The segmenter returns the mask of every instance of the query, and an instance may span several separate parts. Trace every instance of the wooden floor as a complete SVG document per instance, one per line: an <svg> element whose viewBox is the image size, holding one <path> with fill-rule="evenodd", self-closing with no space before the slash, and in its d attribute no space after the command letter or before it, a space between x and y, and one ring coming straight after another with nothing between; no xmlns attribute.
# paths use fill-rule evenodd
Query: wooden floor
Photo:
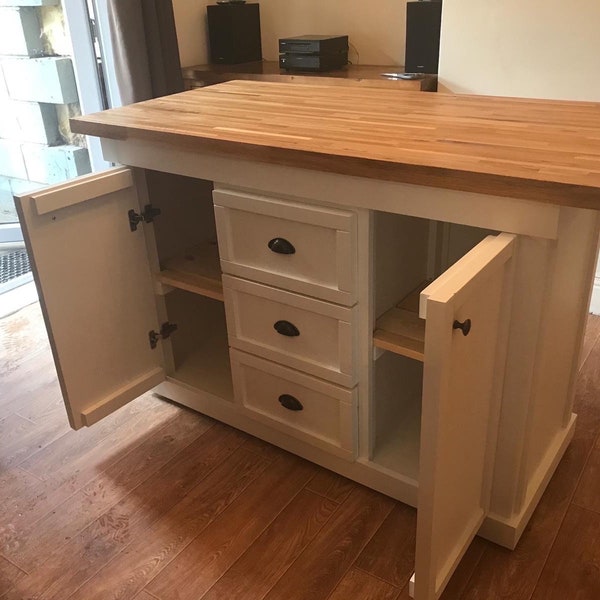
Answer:
<svg viewBox="0 0 600 600"><path fill-rule="evenodd" d="M155 599L267 600L391 600L408 598L407 581L413 569L415 510L202 416L147 394L88 430L69 431L37 304L0 321L0 598L13 600L31 598L65 600ZM594 600L600 597L600 318L591 318L583 351L585 359L577 384L578 425L575 438L515 552L511 552L476 537L442 600Z"/></svg>

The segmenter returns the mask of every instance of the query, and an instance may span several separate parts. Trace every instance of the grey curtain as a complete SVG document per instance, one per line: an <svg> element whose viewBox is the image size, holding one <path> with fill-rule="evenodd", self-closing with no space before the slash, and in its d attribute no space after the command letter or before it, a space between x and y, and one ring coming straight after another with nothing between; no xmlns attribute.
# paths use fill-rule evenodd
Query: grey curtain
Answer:
<svg viewBox="0 0 600 600"><path fill-rule="evenodd" d="M123 105L183 91L183 84L173 9L172 0L109 0L108 7L116 75Z"/></svg>

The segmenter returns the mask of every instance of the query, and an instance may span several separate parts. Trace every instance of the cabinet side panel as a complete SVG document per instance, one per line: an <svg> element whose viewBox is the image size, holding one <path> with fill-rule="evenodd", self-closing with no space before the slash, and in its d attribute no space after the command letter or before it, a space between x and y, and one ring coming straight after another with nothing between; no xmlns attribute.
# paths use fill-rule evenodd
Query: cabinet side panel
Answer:
<svg viewBox="0 0 600 600"><path fill-rule="evenodd" d="M548 451L566 430L570 421L573 398L573 389L579 358L593 280L597 249L600 217L597 212L583 209L561 208L558 239L555 243L551 277L544 301L545 307L538 353L527 438L525 479L522 491L524 501L534 493L544 470L548 469L554 457L548 455Z"/></svg>

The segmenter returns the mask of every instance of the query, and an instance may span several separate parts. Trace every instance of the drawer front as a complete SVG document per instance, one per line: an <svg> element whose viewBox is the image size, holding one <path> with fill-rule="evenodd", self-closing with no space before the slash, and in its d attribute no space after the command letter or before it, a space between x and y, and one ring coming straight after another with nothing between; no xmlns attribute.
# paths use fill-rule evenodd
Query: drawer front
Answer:
<svg viewBox="0 0 600 600"><path fill-rule="evenodd" d="M351 387L356 384L354 353L356 336L355 331L355 310L225 275L223 275L223 285L230 346L234 347L295 368L344 386Z"/></svg>
<svg viewBox="0 0 600 600"><path fill-rule="evenodd" d="M356 255L356 215L351 212L267 198L245 193L215 189L213 194L222 270L228 273L352 307L356 301L355 276Z"/></svg>
<svg viewBox="0 0 600 600"><path fill-rule="evenodd" d="M356 397L357 389L346 389L263 359L232 349L230 354L236 402L242 404L247 414L277 430L345 458L355 459Z"/></svg>

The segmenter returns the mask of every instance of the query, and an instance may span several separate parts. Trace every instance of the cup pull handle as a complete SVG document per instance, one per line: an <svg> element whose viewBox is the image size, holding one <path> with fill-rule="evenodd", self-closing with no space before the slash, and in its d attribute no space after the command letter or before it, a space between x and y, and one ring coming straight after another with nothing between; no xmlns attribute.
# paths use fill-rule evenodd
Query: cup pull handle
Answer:
<svg viewBox="0 0 600 600"><path fill-rule="evenodd" d="M273 327L279 334L290 337L295 337L300 335L298 328L293 324L288 321L280 320L275 323Z"/></svg>
<svg viewBox="0 0 600 600"><path fill-rule="evenodd" d="M303 410L303 405L298 399L291 395L287 394L281 394L278 399L281 405L285 408L292 411L299 411Z"/></svg>
<svg viewBox="0 0 600 600"><path fill-rule="evenodd" d="M286 239L277 237L272 239L268 243L268 247L272 252L280 254L294 254L296 251L294 246Z"/></svg>

